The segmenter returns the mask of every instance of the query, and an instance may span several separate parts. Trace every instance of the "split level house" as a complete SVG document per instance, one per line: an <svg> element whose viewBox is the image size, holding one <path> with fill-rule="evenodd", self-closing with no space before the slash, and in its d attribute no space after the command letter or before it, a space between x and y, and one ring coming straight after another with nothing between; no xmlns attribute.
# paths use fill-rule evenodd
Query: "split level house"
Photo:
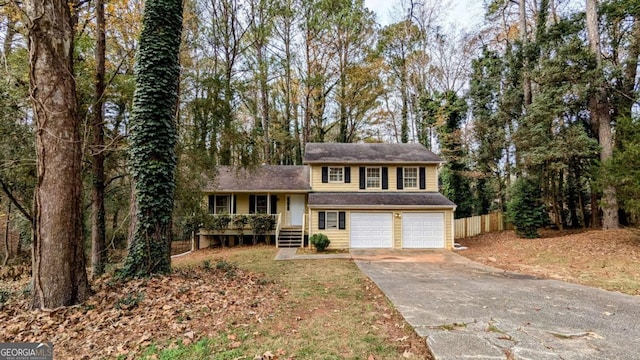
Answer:
<svg viewBox="0 0 640 360"><path fill-rule="evenodd" d="M455 205L438 191L438 168L444 161L420 144L391 144L369 143L355 144L333 143L307 143L302 166L266 165L244 169L219 167L216 174L204 190L210 216L253 214L271 214L276 225L272 233L276 246L306 246L308 237L318 233L326 234L331 242L329 248L343 249L348 248L453 248L454 230L453 226ZM198 239L198 248L210 246L221 231L201 228ZM231 225L223 231L226 235L251 234L249 229L236 229Z"/></svg>

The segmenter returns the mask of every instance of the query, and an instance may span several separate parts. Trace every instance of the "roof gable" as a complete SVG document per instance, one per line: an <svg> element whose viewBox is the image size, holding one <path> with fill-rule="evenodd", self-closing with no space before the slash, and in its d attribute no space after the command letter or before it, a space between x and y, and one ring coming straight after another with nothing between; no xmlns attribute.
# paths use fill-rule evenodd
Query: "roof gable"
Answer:
<svg viewBox="0 0 640 360"><path fill-rule="evenodd" d="M309 164L318 163L357 164L385 163L389 164L396 163L414 164L423 163L442 163L443 160L420 144L395 144L373 143L306 143L305 152L303 163Z"/></svg>

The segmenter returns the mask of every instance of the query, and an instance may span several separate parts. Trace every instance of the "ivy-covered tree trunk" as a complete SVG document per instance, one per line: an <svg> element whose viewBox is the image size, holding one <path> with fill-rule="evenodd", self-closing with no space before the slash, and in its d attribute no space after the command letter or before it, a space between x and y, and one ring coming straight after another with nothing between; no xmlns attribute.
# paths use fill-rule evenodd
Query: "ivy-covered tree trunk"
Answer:
<svg viewBox="0 0 640 360"><path fill-rule="evenodd" d="M34 198L33 223L34 232L32 250L33 297L32 307L37 308L54 308L76 304L85 301L90 291L85 267L82 216L81 144L77 111L76 84L73 73L73 47L76 21L71 12L72 8L66 0L30 0L25 3L29 22L30 97L33 103L36 131L37 181Z"/></svg>
<svg viewBox="0 0 640 360"><path fill-rule="evenodd" d="M175 146L177 138L175 120L180 70L178 54L181 40L182 20L182 4L180 0L147 0L145 6L142 31L140 37L135 69L136 81L130 135L130 164L135 188L136 214L137 221L133 237L129 242L129 250L122 273L124 277L146 276L157 273L166 273L170 271L170 253L173 201L175 186L174 174L176 165Z"/></svg>

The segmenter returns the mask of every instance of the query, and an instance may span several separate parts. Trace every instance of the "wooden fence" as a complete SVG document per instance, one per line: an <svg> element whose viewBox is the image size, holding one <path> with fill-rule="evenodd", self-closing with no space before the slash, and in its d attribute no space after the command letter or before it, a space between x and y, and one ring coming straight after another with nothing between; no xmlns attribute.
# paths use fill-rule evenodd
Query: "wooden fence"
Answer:
<svg viewBox="0 0 640 360"><path fill-rule="evenodd" d="M489 214L458 219L454 220L455 232L455 238L458 239L477 235L488 232L506 230L502 212L495 212Z"/></svg>

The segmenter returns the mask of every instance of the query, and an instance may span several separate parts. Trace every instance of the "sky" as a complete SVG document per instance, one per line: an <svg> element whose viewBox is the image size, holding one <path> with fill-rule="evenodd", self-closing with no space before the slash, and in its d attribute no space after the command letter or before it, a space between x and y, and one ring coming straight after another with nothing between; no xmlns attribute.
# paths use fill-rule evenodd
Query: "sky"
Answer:
<svg viewBox="0 0 640 360"><path fill-rule="evenodd" d="M483 0L451 0L451 6L445 18L445 22L451 25L468 29L478 28L482 22L484 17ZM388 15L393 6L399 2L398 0L365 0L365 5L376 13L379 23L385 25L389 23Z"/></svg>

